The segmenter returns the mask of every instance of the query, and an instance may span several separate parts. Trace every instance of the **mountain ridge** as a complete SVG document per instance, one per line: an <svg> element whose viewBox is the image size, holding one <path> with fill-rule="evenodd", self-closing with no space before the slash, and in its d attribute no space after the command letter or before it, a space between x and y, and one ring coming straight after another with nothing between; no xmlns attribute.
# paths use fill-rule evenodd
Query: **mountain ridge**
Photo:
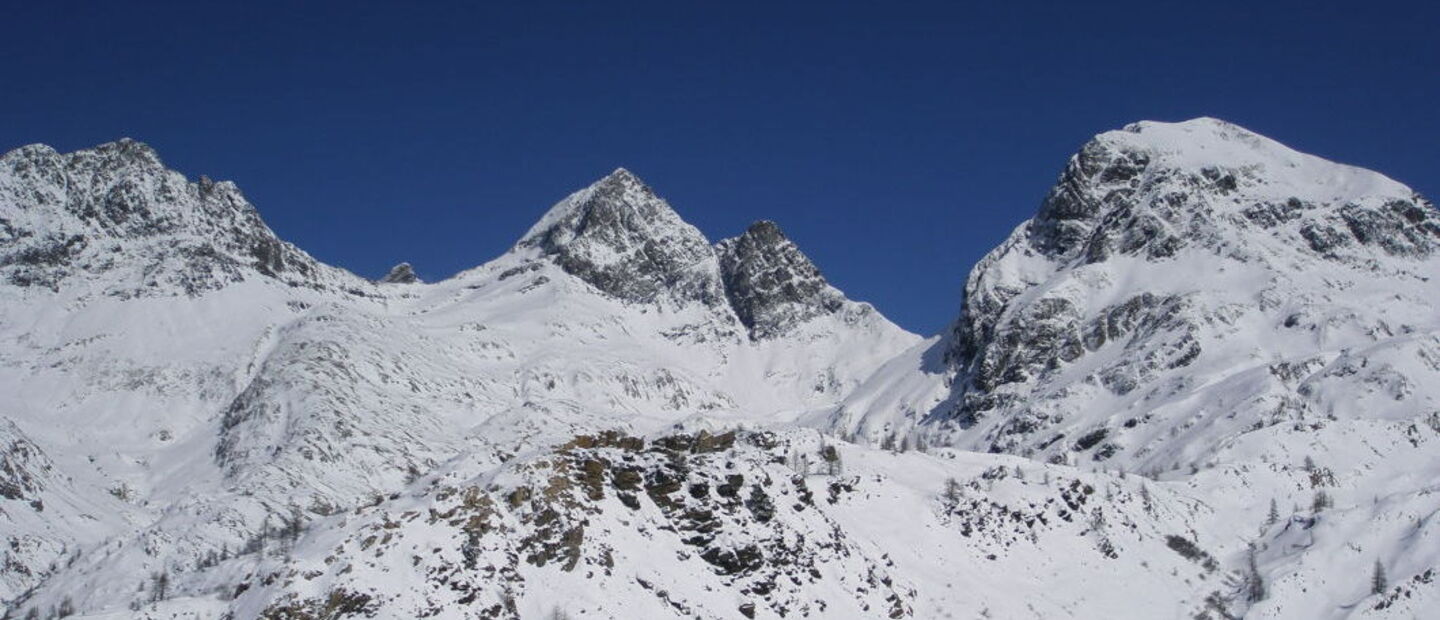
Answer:
<svg viewBox="0 0 1440 620"><path fill-rule="evenodd" d="M5 537L0 582L2 600L70 600L89 610L137 598L129 575L171 571L249 549L298 510L309 520L388 496L416 476L456 459L487 469L591 430L659 433L670 427L752 424L833 402L879 359L915 338L873 312L861 317L809 317L763 343L743 337L720 290L718 260L712 245L661 202L660 222L689 233L688 248L710 262L709 299L668 295L667 264L645 265L635 274L654 277L653 298L602 288L563 256L568 243L523 243L495 260L435 283L378 283L320 263L276 238L232 184L189 180L163 167L153 151L128 142L69 157L36 147L7 157L0 173L0 215L19 240L0 249L23 254L36 237L78 235L83 251L55 256L46 286L0 284L0 389L11 397L1 414L16 432L6 446L16 478L6 478ZM216 245L220 270L172 259L175 239ZM657 207L658 198L621 186L594 210ZM644 228L656 222L644 218L587 227L582 233L629 233L624 223ZM278 264L258 260L250 250L257 239L290 254ZM91 255L119 246L113 262L91 262ZM94 168L111 150L133 158ZM636 243L636 237L600 235L600 240ZM289 268L301 259L311 267L302 274ZM594 245L574 254L597 259ZM143 275L144 295L129 289ZM76 560L80 549L101 551Z"/></svg>
<svg viewBox="0 0 1440 620"><path fill-rule="evenodd" d="M139 273L119 273L107 294L126 296L155 294L172 285L191 295L243 279L250 273L304 286L340 286L345 277L336 268L323 268L309 255L276 237L232 182L192 181L164 166L155 150L140 142L126 138L64 155L45 145L24 146L0 156L0 165L10 173L0 187L9 209L0 228L7 244L0 263L10 283L56 289L60 282L74 275L96 275L128 267L143 267ZM153 275L169 279L163 285ZM123 256L130 251L142 256Z"/></svg>
<svg viewBox="0 0 1440 620"><path fill-rule="evenodd" d="M77 611L93 618L539 617L1007 617L1411 617L1440 602L1432 475L1440 471L1440 393L1428 378L1440 371L1440 218L1430 202L1382 175L1309 157L1227 122L1205 118L1174 124L1142 122L1096 136L1071 158L1037 212L970 272L956 322L923 341L838 291L772 221L713 243L623 167L557 202L502 256L438 282L418 282L403 263L381 282L365 280L281 245L278 263L251 251L274 237L232 184L185 180L137 142L78 157L75 171L39 146L0 157L0 257L81 235L85 243L50 263L0 262L0 392L12 397L0 412L0 596L9 615ZM206 272L156 239L211 243L222 268ZM94 239L114 230L120 253L106 264ZM1391 581L1360 583L1379 564ZM217 213L223 228L184 217Z"/></svg>

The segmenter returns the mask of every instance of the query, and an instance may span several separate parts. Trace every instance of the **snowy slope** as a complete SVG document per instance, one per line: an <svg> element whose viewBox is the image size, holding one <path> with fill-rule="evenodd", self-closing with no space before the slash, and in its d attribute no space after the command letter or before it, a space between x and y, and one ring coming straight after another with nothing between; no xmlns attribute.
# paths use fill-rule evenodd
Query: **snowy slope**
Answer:
<svg viewBox="0 0 1440 620"><path fill-rule="evenodd" d="M661 436L648 442L620 437L584 438L551 454L529 456L479 475L460 466L426 479L395 499L346 517L341 524L300 540L293 560L248 564L253 585L232 605L244 615L288 606L320 613L340 591L364 608L393 616L478 617L544 617L556 611L589 618L974 617L980 614L1088 617L1118 613L1135 605L1135 598L1115 591L1076 602L1058 583L1103 583L1116 562L1151 561L1157 570L1135 578L1149 586L1141 604L1159 609L1185 608L1185 581L1217 582L1221 575L1166 548L1166 535L1186 535L1188 521L1204 507L1134 480L1122 483L1034 462L948 452L899 455L839 446L840 471L827 470L820 437L810 432ZM793 464L809 455L809 471ZM947 480L954 484L953 497L945 498ZM1004 599L979 594L1006 590Z"/></svg>

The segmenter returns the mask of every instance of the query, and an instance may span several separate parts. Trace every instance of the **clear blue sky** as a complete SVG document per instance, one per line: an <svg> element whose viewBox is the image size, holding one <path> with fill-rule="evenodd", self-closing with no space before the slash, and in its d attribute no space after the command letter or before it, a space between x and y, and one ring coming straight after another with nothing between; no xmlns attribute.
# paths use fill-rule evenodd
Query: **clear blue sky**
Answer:
<svg viewBox="0 0 1440 620"><path fill-rule="evenodd" d="M913 330L933 333L954 317L969 266L1033 211L1068 156L1091 135L1139 119L1176 120L1207 114L1236 122L1308 152L1380 170L1432 196L1440 194L1440 13L1433 3L1216 2L1076 3L820 3L672 2L647 3L288 3L238 2L226 8L139 2L11 2L0 19L0 150L40 141L68 151L129 135L154 145L168 163L189 175L235 180L279 233L323 260L374 278L402 260L433 281L502 253L553 201L622 165L637 173L713 240L735 234L756 218L776 219L837 285Z"/></svg>

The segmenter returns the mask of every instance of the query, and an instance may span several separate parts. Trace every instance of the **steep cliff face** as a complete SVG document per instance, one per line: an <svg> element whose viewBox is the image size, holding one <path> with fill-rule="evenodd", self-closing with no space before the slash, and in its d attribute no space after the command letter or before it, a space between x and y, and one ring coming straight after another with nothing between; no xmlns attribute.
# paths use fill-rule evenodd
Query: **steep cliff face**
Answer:
<svg viewBox="0 0 1440 620"><path fill-rule="evenodd" d="M828 283L815 265L789 240L774 222L760 221L751 225L741 236L721 241L717 246L725 289L736 314L755 339L765 339L781 336L803 323L819 316L839 313L846 308L848 300Z"/></svg>

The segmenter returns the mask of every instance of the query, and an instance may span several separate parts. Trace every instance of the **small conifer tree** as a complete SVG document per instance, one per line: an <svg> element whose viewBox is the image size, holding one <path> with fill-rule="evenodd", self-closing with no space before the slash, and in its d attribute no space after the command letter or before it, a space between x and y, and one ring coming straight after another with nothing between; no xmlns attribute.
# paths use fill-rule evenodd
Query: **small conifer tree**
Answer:
<svg viewBox="0 0 1440 620"><path fill-rule="evenodd" d="M1381 561L1377 558L1373 568L1371 583L1371 593L1376 595L1383 594L1388 588L1388 582L1384 566Z"/></svg>
<svg viewBox="0 0 1440 620"><path fill-rule="evenodd" d="M1266 595L1266 586L1258 568L1256 545L1252 543L1247 550L1247 559L1245 579L1245 592L1247 600L1251 602L1257 602L1264 599Z"/></svg>

